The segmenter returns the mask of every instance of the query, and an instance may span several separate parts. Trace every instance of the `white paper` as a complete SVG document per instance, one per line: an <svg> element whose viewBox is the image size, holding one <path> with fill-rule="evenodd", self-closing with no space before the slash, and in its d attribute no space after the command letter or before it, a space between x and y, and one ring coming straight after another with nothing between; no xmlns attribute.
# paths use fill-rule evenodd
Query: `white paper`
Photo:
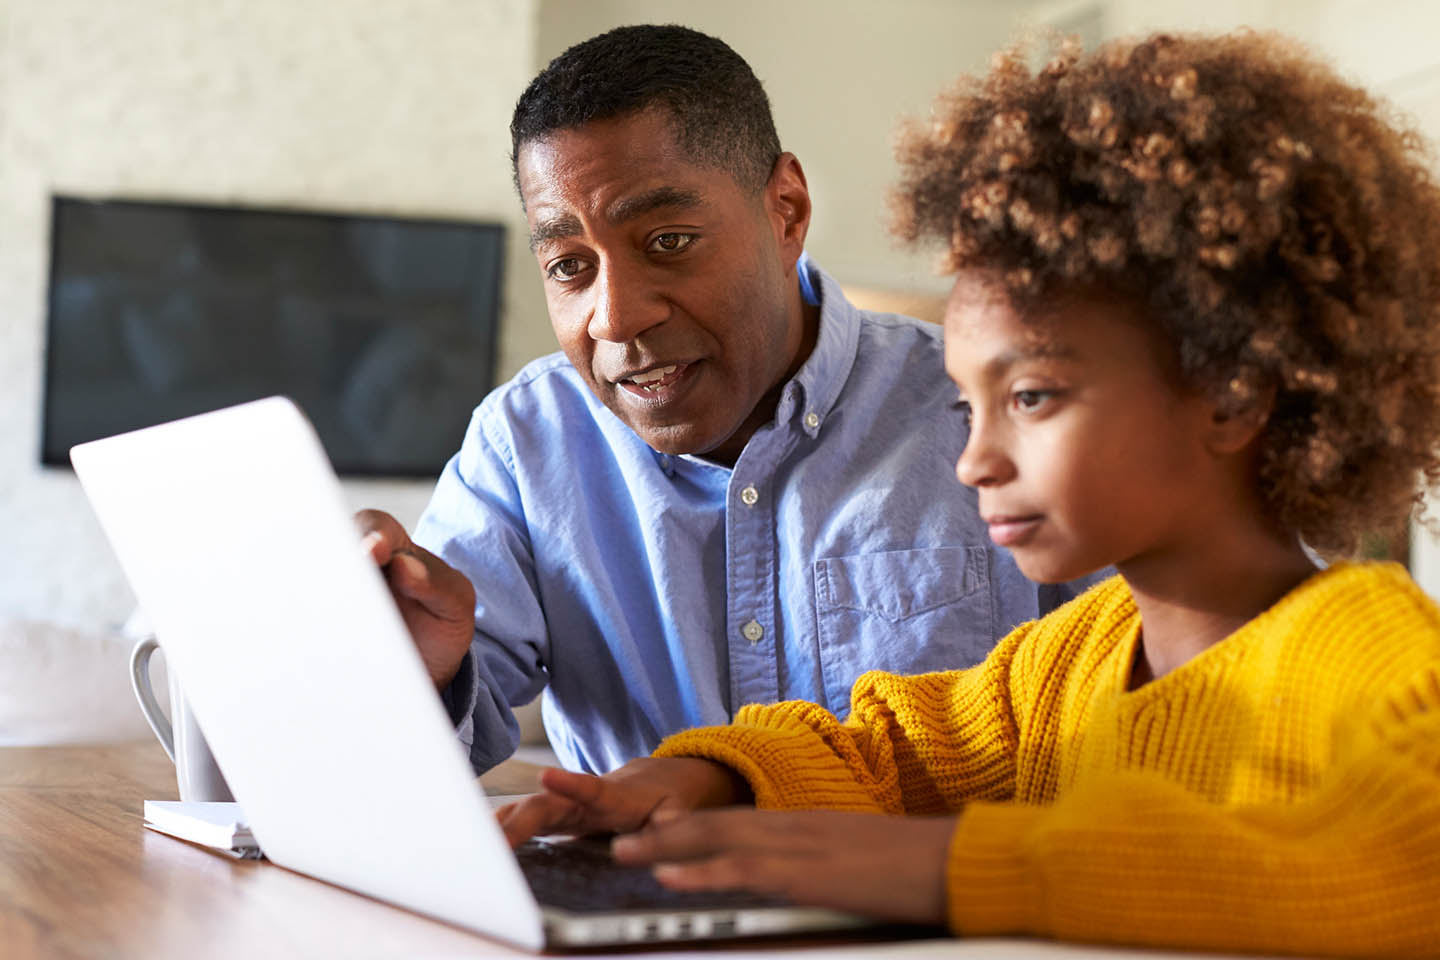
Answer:
<svg viewBox="0 0 1440 960"><path fill-rule="evenodd" d="M148 800L143 803L147 827L169 835L224 851L236 856L250 858L262 856L259 847L250 831L242 809L235 802L209 802L153 801Z"/></svg>

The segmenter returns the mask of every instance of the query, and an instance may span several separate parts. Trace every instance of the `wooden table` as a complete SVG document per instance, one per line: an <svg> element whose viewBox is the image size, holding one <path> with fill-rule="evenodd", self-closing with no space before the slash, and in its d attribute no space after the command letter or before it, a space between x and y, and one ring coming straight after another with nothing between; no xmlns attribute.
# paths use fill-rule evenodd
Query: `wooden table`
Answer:
<svg viewBox="0 0 1440 960"><path fill-rule="evenodd" d="M518 950L262 862L233 860L143 828L142 800L177 798L174 770L161 748L153 742L89 747L0 748L0 958L239 958L435 956L473 957L526 956ZM517 793L533 791L537 767L511 762L481 779L490 792Z"/></svg>
<svg viewBox="0 0 1440 960"><path fill-rule="evenodd" d="M86 747L0 748L0 960L212 959L529 957L517 949L289 871L265 861L236 861L142 827L144 799L176 799L175 771L156 742ZM907 960L983 958L1124 958L1137 960L1162 954L1024 940L951 940L858 943L826 938L797 938L707 949L707 960L748 960L780 954L796 960L889 957ZM480 779L491 794L527 793L535 789L538 766L511 760ZM705 945L675 946L690 957ZM652 950L628 955L663 960ZM1170 955L1197 960L1198 955Z"/></svg>

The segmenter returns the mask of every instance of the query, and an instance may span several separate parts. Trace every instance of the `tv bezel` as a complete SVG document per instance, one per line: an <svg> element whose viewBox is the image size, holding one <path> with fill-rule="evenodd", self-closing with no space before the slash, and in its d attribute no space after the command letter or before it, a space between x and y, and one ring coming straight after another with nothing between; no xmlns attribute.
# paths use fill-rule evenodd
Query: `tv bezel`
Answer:
<svg viewBox="0 0 1440 960"><path fill-rule="evenodd" d="M45 314L39 435L39 463L46 468L56 468L73 472L67 447L62 454L50 455L50 412L55 384L54 327L56 320L56 270L60 238L58 223L60 207L66 204L100 205L152 209L157 208L225 215L235 214L292 215L359 223L480 228L497 236L499 253L490 313L495 318L484 345L491 360L484 388L476 393L481 398L497 386L500 336L507 256L507 226L503 221L403 214L387 214L371 211L357 212L284 205L209 202L146 196L88 196L70 193L51 193L46 275ZM336 464L337 475L363 479L434 479L436 472L420 472L409 468L357 467L351 464ZM458 451L462 437L455 437L455 447Z"/></svg>

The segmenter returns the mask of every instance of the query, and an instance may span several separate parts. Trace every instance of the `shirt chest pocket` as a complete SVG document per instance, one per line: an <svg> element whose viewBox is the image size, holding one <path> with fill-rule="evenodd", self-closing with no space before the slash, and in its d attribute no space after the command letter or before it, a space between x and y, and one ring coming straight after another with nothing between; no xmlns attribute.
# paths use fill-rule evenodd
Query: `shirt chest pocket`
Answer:
<svg viewBox="0 0 1440 960"><path fill-rule="evenodd" d="M816 560L814 569L821 670L828 707L843 716L848 710L850 689L858 675L874 669L903 673L918 673L967 667L981 661L998 639L990 584L989 551L984 547L947 547L887 552Z"/></svg>

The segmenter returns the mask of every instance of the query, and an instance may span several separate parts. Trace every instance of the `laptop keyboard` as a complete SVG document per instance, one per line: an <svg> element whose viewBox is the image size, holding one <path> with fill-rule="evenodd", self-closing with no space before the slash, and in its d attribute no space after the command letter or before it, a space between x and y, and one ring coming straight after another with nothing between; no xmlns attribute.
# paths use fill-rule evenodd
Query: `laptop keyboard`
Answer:
<svg viewBox="0 0 1440 960"><path fill-rule="evenodd" d="M555 842L530 840L515 851L516 857L538 901L545 905L575 912L605 912L658 909L666 911L703 910L786 906L786 901L741 891L675 891L662 886L647 867L620 865L610 856L608 839L586 838L572 841Z"/></svg>

